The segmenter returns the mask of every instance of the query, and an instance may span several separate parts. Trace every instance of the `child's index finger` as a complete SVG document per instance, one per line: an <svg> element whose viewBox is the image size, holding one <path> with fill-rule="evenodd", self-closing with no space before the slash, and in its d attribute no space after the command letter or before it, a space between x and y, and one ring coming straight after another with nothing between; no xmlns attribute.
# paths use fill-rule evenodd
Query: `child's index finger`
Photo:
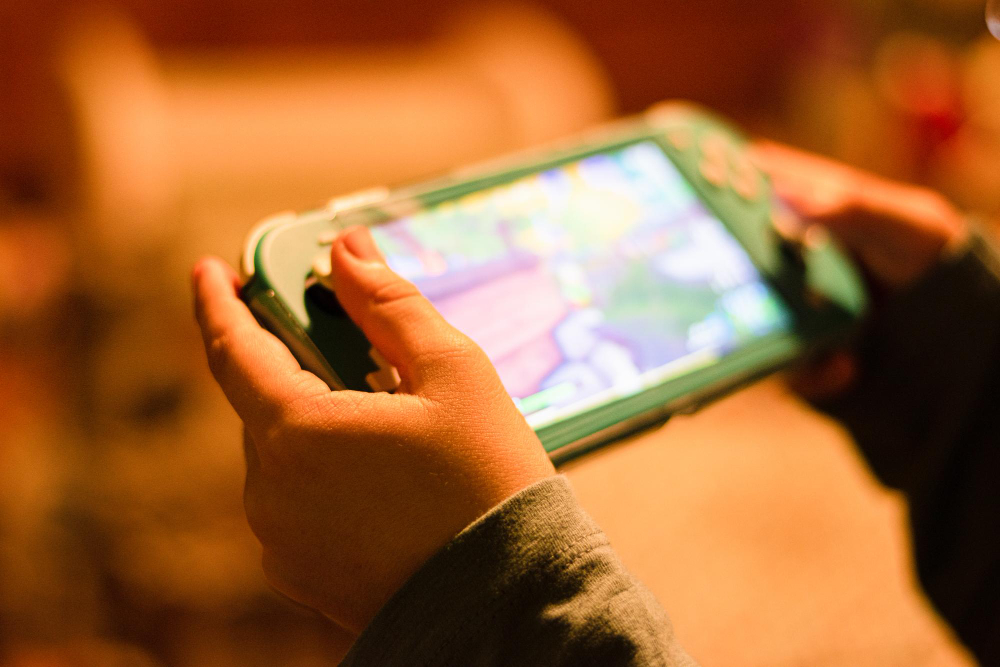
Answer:
<svg viewBox="0 0 1000 667"><path fill-rule="evenodd" d="M205 258L197 263L192 273L196 317L200 327L212 373L241 418L248 424L273 417L283 404L302 398L331 391L319 378L303 370L286 346L259 325L247 307L238 297L239 281L234 271L219 258Z"/></svg>

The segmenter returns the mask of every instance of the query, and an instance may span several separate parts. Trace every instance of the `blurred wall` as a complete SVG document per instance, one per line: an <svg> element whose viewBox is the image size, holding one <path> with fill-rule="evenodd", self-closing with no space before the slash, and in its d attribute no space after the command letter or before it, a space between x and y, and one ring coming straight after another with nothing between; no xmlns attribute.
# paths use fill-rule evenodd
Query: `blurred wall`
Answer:
<svg viewBox="0 0 1000 667"><path fill-rule="evenodd" d="M823 17L831 12L805 0L767 0L749 5L731 0L709 0L697 3L666 3L644 0L626 5L548 0L536 4L557 15L588 44L608 74L622 111L636 111L662 98L681 97L703 101L731 113L771 105L780 75L815 36ZM244 49L419 44L439 33L442 17L473 4L459 0L432 0L428 2L332 3L299 0L283 3L218 1L214 2L123 0L107 4L129 17L155 50L202 51L223 48ZM5 3L2 17L8 38L0 41L0 58L6 72L0 93L6 102L0 129L0 172L7 182L30 183L15 188L23 194L29 190L52 192L52 160L59 157L59 146L52 146L55 124L51 119L59 102L51 80L51 52L65 14L82 5L58 0L42 0L32 3Z"/></svg>

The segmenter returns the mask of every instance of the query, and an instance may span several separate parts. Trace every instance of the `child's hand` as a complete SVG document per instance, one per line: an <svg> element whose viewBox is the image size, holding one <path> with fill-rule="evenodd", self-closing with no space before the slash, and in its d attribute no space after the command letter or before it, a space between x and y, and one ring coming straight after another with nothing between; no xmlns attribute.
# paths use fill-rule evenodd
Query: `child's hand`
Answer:
<svg viewBox="0 0 1000 667"><path fill-rule="evenodd" d="M367 229L355 228L342 235L332 247L333 278L340 303L377 349L399 372L403 382L397 394L332 391L314 375L302 369L286 347L258 324L237 295L238 278L221 259L200 260L193 273L196 310L212 372L246 426L247 473L245 503L249 523L263 545L263 565L268 580L279 592L318 610L349 631L360 633L390 596L436 551L487 510L524 488L555 473L538 440L512 402L483 350L445 321L415 287L386 267Z"/></svg>
<svg viewBox="0 0 1000 667"><path fill-rule="evenodd" d="M809 222L825 226L865 270L871 282L869 287L878 293L899 291L914 283L939 261L946 248L961 243L967 233L963 216L942 196L932 190L890 181L833 161L773 143L761 142L754 146L755 161L772 179L777 193ZM806 365L790 378L792 386L807 398L815 400L830 398L849 388L858 373L856 361L851 351L841 350Z"/></svg>

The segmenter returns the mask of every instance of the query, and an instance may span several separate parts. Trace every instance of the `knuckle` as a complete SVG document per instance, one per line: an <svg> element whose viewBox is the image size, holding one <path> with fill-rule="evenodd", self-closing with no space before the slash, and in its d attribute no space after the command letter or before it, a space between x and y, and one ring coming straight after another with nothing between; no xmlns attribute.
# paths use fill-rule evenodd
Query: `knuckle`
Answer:
<svg viewBox="0 0 1000 667"><path fill-rule="evenodd" d="M228 331L216 335L209 341L206 347L206 352L209 368L215 377L219 378L225 375L230 362L232 343L232 334Z"/></svg>
<svg viewBox="0 0 1000 667"><path fill-rule="evenodd" d="M400 278L395 278L385 282L374 289L370 296L372 304L377 307L384 306L416 298L423 298L422 294L414 284Z"/></svg>
<svg viewBox="0 0 1000 667"><path fill-rule="evenodd" d="M452 368L459 367L472 367L479 366L482 361L487 359L484 351L473 341L467 336L453 329L449 325L449 330L437 337L436 344L428 348L424 362Z"/></svg>
<svg viewBox="0 0 1000 667"><path fill-rule="evenodd" d="M455 336L440 339L438 344L426 350L419 361L420 366L426 370L433 380L433 385L451 393L459 387L464 387L478 395L482 394L481 387L491 387L499 382L495 368L483 350L474 341L457 332Z"/></svg>

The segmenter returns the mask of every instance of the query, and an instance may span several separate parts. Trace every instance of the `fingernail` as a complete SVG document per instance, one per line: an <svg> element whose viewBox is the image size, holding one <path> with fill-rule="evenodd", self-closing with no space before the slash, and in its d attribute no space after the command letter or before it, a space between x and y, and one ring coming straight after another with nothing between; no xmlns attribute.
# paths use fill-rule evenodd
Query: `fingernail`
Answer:
<svg viewBox="0 0 1000 667"><path fill-rule="evenodd" d="M369 230L365 227L356 227L345 232L342 238L342 242L349 252L357 258L364 261L369 261L382 262L383 258Z"/></svg>

